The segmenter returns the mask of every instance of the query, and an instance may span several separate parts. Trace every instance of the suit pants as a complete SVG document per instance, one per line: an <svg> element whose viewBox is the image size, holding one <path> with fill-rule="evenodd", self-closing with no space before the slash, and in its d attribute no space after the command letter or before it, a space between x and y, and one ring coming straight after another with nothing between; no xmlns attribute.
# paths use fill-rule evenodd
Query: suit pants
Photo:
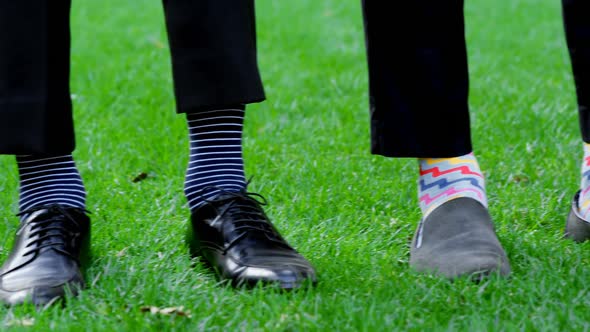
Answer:
<svg viewBox="0 0 590 332"><path fill-rule="evenodd" d="M71 153L75 147L75 140L69 82L70 76L70 0L19 0L15 1L0 1L0 154L30 154L43 155ZM254 0L163 0L170 48L177 112L195 112L212 108L239 105L262 101L265 97L257 62Z"/></svg>
<svg viewBox="0 0 590 332"><path fill-rule="evenodd" d="M472 151L468 100L469 86L468 64L464 30L463 0L384 1L372 0L362 0L366 47L369 72L369 96L371 123L371 153L390 157L451 157L463 155ZM562 5L567 43L569 48L577 93L580 124L583 140L590 143L590 51L590 0L563 0Z"/></svg>

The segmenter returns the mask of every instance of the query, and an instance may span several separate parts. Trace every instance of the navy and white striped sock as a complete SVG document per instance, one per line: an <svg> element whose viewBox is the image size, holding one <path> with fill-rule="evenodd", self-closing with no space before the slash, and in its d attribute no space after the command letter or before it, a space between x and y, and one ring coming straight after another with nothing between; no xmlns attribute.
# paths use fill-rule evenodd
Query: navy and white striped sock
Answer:
<svg viewBox="0 0 590 332"><path fill-rule="evenodd" d="M185 181L184 190L190 210L193 211L207 200L219 194L221 190L228 191L240 191L246 189L246 181L244 171L244 163L242 155L242 133L245 110L237 109L231 109L213 110L187 114L190 139L190 158Z"/></svg>
<svg viewBox="0 0 590 332"><path fill-rule="evenodd" d="M16 156L20 180L19 210L21 212L34 207L51 204L58 204L71 207L85 208L86 192L80 175L71 154L62 156L43 157L27 156Z"/></svg>

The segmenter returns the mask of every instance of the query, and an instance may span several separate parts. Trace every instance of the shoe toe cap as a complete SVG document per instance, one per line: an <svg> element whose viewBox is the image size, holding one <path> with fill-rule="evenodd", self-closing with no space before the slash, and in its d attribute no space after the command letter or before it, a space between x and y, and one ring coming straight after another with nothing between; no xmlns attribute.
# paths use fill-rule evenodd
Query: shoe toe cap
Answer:
<svg viewBox="0 0 590 332"><path fill-rule="evenodd" d="M491 275L497 273L502 276L508 276L512 270L506 257L496 251L470 251L468 252L450 252L445 255L439 256L434 260L432 256L426 259L415 259L410 263L417 271L424 272L430 272L442 275L452 279L465 276L473 276L477 278Z"/></svg>
<svg viewBox="0 0 590 332"><path fill-rule="evenodd" d="M8 290L1 285L0 290L0 300L6 304L11 305L16 305L29 302L38 305L45 305L65 296L68 293L74 296L78 294L79 290L84 286L84 281L77 276L76 276L71 279L66 281L61 280L59 284L51 283L44 284L37 282L29 287L22 287L17 290Z"/></svg>
<svg viewBox="0 0 590 332"><path fill-rule="evenodd" d="M73 295L77 294L78 290L84 286L84 281L81 273L76 263L74 261L46 255L38 257L32 263L20 267L4 274L0 278L0 300L8 304L17 304L27 302L31 302L35 304L45 304L51 301L57 297L61 297L66 294L68 287Z"/></svg>
<svg viewBox="0 0 590 332"><path fill-rule="evenodd" d="M261 282L266 283L278 283L281 288L286 289L298 288L307 283L315 284L317 280L315 269L304 259L300 257L281 258L271 257L263 258L261 257L255 260L250 260L249 264L235 270L236 274L233 278L240 283L245 283L251 285Z"/></svg>

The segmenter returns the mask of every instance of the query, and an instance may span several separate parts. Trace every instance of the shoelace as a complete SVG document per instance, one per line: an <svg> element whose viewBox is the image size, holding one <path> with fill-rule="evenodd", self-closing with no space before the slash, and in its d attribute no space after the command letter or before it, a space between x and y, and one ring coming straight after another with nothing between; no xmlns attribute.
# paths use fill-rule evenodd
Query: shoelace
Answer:
<svg viewBox="0 0 590 332"><path fill-rule="evenodd" d="M51 215L51 217L40 219L34 219L21 226L23 228L31 224L31 230L28 241L25 247L30 249L22 255L26 256L33 253L37 253L44 248L50 248L78 262L78 259L65 249L71 247L71 241L80 236L80 225L70 215L65 208L58 205L51 205L49 206L40 206L25 210L16 215L19 216L30 214L40 210L47 209ZM87 213L89 211L82 210Z"/></svg>
<svg viewBox="0 0 590 332"><path fill-rule="evenodd" d="M225 249L227 251L235 244L252 232L259 235L264 234L270 240L279 245L290 249L289 245L283 240L277 230L273 227L261 206L267 205L267 201L261 194L244 191L237 192L224 190L223 188L217 188L207 187L202 190L213 189L219 190L224 197L220 199L210 200L206 200L207 203L215 202L216 205L222 205L227 202L229 203L220 214L220 216L227 216L232 222L236 231L240 231L242 233L232 240Z"/></svg>

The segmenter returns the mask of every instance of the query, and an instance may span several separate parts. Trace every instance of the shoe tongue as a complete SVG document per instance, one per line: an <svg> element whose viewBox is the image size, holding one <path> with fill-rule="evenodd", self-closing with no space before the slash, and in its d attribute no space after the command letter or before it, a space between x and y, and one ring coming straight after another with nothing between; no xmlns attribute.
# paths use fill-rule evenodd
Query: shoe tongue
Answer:
<svg viewBox="0 0 590 332"><path fill-rule="evenodd" d="M51 230L50 230L46 233L48 237L40 244L48 243L52 243L53 245L49 247L42 248L41 251L58 248L63 249L65 249L65 245L63 233L57 230L53 229Z"/></svg>

